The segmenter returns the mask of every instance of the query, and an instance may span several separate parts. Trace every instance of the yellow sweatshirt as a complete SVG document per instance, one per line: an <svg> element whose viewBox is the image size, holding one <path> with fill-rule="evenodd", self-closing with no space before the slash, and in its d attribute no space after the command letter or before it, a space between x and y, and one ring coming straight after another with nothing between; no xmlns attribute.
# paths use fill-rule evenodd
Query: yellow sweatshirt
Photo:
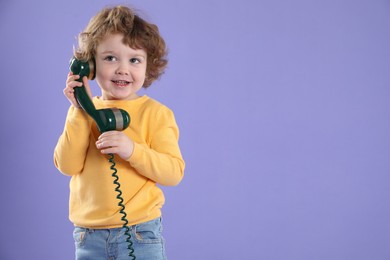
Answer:
<svg viewBox="0 0 390 260"><path fill-rule="evenodd" d="M172 110L145 95L137 99L128 101L101 100L98 96L92 99L97 109L115 107L126 110L130 115L131 119L130 126L123 132L135 142L133 154L127 161L115 155L115 160L128 220L130 225L141 223L159 217L164 203L164 196L157 184L168 186L177 185L183 177L185 165L178 144L179 132ZM60 137L54 151L54 162L59 171L66 175L71 176L70 186L69 219L77 226L89 228L117 228L123 225L119 211L117 196L110 166L109 157L100 153L95 144L100 134L94 121L82 110L71 106L68 112L63 133Z"/></svg>

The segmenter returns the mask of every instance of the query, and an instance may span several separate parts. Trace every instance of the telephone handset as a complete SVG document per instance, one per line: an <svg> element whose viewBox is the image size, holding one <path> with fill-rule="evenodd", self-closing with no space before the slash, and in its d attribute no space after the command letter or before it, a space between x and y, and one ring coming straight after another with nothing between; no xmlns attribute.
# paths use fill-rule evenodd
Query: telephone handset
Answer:
<svg viewBox="0 0 390 260"><path fill-rule="evenodd" d="M80 87L75 87L74 90L75 97L80 107L90 115L96 123L98 128L101 133L108 131L116 130L120 131L126 129L130 123L130 116L125 110L114 108L96 109L89 96L84 85ZM125 234L127 237L126 241L128 244L129 256L136 260L134 253L133 244L131 241L130 229L127 224L128 224L127 215L125 211L125 206L123 203L122 192L120 188L119 178L117 174L117 170L115 167L114 154L109 154L109 161L111 164L112 176L114 179L113 184L116 184L115 190L117 193L118 206L120 207L119 213L122 214L123 227L125 230ZM70 69L74 75L78 75L81 77L77 80L82 83L82 79L85 75L91 80L95 78L95 64L93 61L87 62L81 61L75 58L70 61Z"/></svg>
<svg viewBox="0 0 390 260"><path fill-rule="evenodd" d="M128 113L124 110L116 108L96 109L89 96L84 85L83 86L74 88L75 97L81 108L84 110L93 118L97 125L100 132L102 133L107 131L116 130L120 131L125 129L129 126L130 122L130 117ZM95 65L93 61L86 62L73 58L70 63L70 70L76 75L80 75L79 82L82 82L82 77L87 76L91 80L95 78Z"/></svg>

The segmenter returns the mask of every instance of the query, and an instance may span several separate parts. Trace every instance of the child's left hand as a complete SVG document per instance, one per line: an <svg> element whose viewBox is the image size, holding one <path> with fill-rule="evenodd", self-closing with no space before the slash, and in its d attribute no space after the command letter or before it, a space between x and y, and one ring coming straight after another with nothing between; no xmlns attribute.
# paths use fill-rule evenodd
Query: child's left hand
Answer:
<svg viewBox="0 0 390 260"><path fill-rule="evenodd" d="M119 155L122 159L126 160L129 159L133 152L134 146L134 142L126 135L122 132L118 131L108 131L100 135L96 143L96 147L104 154L109 154L111 153Z"/></svg>

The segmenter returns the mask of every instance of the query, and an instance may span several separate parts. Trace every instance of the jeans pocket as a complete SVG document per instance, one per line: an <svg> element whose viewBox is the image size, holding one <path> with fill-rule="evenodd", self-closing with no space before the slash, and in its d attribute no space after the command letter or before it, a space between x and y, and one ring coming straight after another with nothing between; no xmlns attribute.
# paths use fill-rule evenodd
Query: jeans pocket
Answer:
<svg viewBox="0 0 390 260"><path fill-rule="evenodd" d="M135 240L139 243L149 244L162 243L163 241L162 234L162 227L160 218L154 220L143 223L136 225L135 226L133 231L134 231Z"/></svg>
<svg viewBox="0 0 390 260"><path fill-rule="evenodd" d="M83 245L86 238L87 232L88 231L84 228L82 228L76 227L73 232L73 236L75 243L76 246L79 247Z"/></svg>

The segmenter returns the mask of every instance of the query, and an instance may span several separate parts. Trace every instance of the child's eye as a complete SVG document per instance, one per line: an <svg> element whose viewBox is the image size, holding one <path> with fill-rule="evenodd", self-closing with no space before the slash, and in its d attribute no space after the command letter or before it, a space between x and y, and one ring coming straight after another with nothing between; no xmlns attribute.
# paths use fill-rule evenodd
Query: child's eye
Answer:
<svg viewBox="0 0 390 260"><path fill-rule="evenodd" d="M141 62L140 59L136 58L131 58L130 61L130 63L135 64L137 64Z"/></svg>
<svg viewBox="0 0 390 260"><path fill-rule="evenodd" d="M116 61L117 60L116 57L110 55L106 57L105 56L104 60L109 61Z"/></svg>

